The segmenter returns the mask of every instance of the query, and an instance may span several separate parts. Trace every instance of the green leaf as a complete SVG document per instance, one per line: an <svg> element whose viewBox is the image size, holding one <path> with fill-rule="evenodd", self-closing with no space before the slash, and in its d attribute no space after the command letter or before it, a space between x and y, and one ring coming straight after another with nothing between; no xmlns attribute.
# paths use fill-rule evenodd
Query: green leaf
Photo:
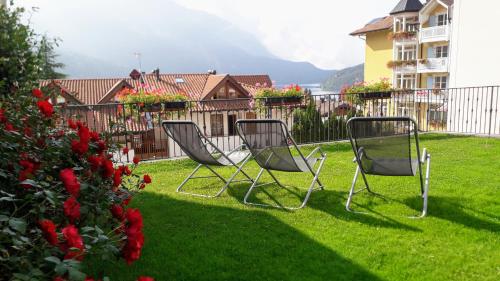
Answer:
<svg viewBox="0 0 500 281"><path fill-rule="evenodd" d="M77 269L72 267L71 267L69 268L68 269L69 279L72 280L78 281L82 281L86 278L86 274L83 273Z"/></svg>
<svg viewBox="0 0 500 281"><path fill-rule="evenodd" d="M0 215L0 222L4 221L8 221L9 219L9 217L5 215Z"/></svg>
<svg viewBox="0 0 500 281"><path fill-rule="evenodd" d="M58 258L54 256L48 256L50 257L46 257L45 260L53 263L57 264L61 263L61 260Z"/></svg>
<svg viewBox="0 0 500 281"><path fill-rule="evenodd" d="M9 220L9 226L13 229L21 233L25 233L27 225L27 224L23 219L13 218Z"/></svg>

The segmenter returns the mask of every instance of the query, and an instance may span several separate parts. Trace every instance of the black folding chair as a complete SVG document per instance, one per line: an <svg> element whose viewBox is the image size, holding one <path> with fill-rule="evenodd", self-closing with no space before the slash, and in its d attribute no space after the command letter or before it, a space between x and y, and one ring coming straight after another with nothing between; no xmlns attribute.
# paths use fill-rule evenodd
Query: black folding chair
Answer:
<svg viewBox="0 0 500 281"><path fill-rule="evenodd" d="M249 181L253 182L252 178L242 170L244 166L250 158L251 154L248 150L244 150L244 145L240 145L233 150L227 153L222 151L206 137L202 133L198 126L193 122L189 120L176 120L172 121L163 121L162 125L167 135L175 141L188 156L199 164L193 171L180 185L177 189L177 192L198 196L207 197L216 197L221 195L229 186L233 182ZM217 177L226 184L214 195L209 195L190 193L182 191L182 187L191 179L197 179L212 178ZM225 179L209 166L231 166L237 169L228 180ZM203 165L215 175L212 176L204 176L194 177L195 174ZM234 180L240 171L248 180Z"/></svg>
<svg viewBox="0 0 500 281"><path fill-rule="evenodd" d="M412 119L408 117L353 117L347 123L348 133L355 156L353 162L358 163L346 205L346 210L351 211L350 206L354 195L364 190L371 192L366 175L393 176L415 176L418 168L418 173L420 180L420 187L423 200L423 211L419 217L424 217L427 212L427 204L430 170L430 162L431 156L424 147L422 155L419 148L418 128L416 122ZM355 185L360 172L366 187L355 192ZM425 182L422 173L422 165L426 163L426 171ZM416 148L416 155L412 155L412 139Z"/></svg>
<svg viewBox="0 0 500 281"><path fill-rule="evenodd" d="M244 198L244 203L252 205L267 206L289 209L293 210L302 208L305 206L316 183L318 184L320 189L324 189L318 177L326 157L320 147L315 148L306 158L302 153L289 133L286 124L279 120L240 120L236 122L238 133L250 150L254 159L261 168L259 173ZM284 187L277 179L270 170L289 172L306 172L311 173L313 179L304 200L299 207L289 207L248 202L248 198L255 187L267 185L276 182L279 186ZM258 181L262 175L265 169L275 181L258 185ZM290 149L290 145L295 148L299 156L293 156ZM312 169L319 160L319 165L316 171ZM320 157L312 157L318 153Z"/></svg>

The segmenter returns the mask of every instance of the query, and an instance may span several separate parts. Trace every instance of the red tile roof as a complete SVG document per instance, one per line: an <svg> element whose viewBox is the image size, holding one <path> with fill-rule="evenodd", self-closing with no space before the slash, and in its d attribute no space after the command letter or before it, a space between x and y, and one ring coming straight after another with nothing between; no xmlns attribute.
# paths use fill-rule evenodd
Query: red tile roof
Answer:
<svg viewBox="0 0 500 281"><path fill-rule="evenodd" d="M374 20L363 27L350 33L350 35L354 36L357 35L363 35L369 32L379 31L384 30L391 29L393 25L393 17L391 16L388 16Z"/></svg>
<svg viewBox="0 0 500 281"><path fill-rule="evenodd" d="M247 91L250 96L253 95L258 87L253 85L271 85L271 80L268 75L239 75L235 76L227 75L215 75L205 74L159 74L159 80L155 74L147 74L142 76L144 80L143 86L139 80L134 80L130 78L113 78L91 79L75 79L45 80L41 81L41 86L46 86L52 82L59 87L65 92L84 104L100 104L112 101L115 93L123 87L130 86L134 88L144 87L154 89L158 89L170 93L180 93L184 94L191 100L201 100L209 93L214 90L222 80L227 79L240 85L240 90Z"/></svg>

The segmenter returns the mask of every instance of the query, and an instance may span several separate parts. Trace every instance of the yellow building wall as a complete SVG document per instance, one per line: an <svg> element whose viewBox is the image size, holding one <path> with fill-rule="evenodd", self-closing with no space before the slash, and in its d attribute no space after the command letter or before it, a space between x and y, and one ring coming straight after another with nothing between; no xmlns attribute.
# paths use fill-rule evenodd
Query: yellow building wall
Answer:
<svg viewBox="0 0 500 281"><path fill-rule="evenodd" d="M392 81L393 74L392 69L387 68L387 63L392 60L393 54L393 41L388 39L389 30L384 31L370 32L366 34L365 62L364 71L364 80L367 82L373 82L378 81L382 78L389 78L389 81Z"/></svg>

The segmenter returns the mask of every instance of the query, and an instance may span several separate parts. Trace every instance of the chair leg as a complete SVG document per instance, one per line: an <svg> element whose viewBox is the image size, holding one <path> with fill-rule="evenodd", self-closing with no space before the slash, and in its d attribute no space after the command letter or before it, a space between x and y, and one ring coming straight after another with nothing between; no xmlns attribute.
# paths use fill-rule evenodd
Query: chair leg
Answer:
<svg viewBox="0 0 500 281"><path fill-rule="evenodd" d="M273 183L273 182L258 185L258 181L262 175L265 169L262 167L257 177L245 196L243 203L250 205L254 205L266 207L271 207L290 210L296 210L305 207L317 182L320 187L320 189L324 189L319 179L319 175L323 165L326 158L323 158L321 161L317 171L312 173L314 176L308 190L306 195L300 206L296 207L289 207L277 205L254 203L248 202L248 198L255 187L267 185ZM282 187L284 187L269 170L266 169L272 177L276 183Z"/></svg>
<svg viewBox="0 0 500 281"><path fill-rule="evenodd" d="M204 165L200 164L183 180L183 181L178 187L176 191L177 192L181 192L182 187L192 178L192 176Z"/></svg>
<svg viewBox="0 0 500 281"><path fill-rule="evenodd" d="M217 197L221 195L229 186L233 181L236 176L241 172L249 179L249 181L253 183L254 181L242 170L245 165L247 162L251 157L247 157L247 159L240 165L234 167L237 167L237 170L233 173L224 186L214 197Z"/></svg>
<svg viewBox="0 0 500 281"><path fill-rule="evenodd" d="M219 196L225 189L228 184L228 181L227 181L220 175L207 165L201 164L199 164L195 169L181 184L177 189L176 191L179 193L187 194L189 195L208 198L213 198ZM215 176L225 183L225 185L222 190L221 190L215 195L209 195L193 193L183 191L182 188L189 180L193 179L214 178ZM202 166L204 166L210 171L215 175L213 176L208 176L194 177L194 176Z"/></svg>
<svg viewBox="0 0 500 281"><path fill-rule="evenodd" d="M271 176L274 180L280 187L285 188L285 186L279 182L272 172L270 170L266 169L266 170Z"/></svg>
<svg viewBox="0 0 500 281"><path fill-rule="evenodd" d="M348 198L346 204L346 210L350 212L352 212L352 210L350 208L350 204L355 193L354 191L357 180L360 170L359 165L356 166L356 171L352 182L351 189L350 189Z"/></svg>
<svg viewBox="0 0 500 281"><path fill-rule="evenodd" d="M426 216L427 215L428 199L428 194L430 178L430 165L431 161L430 154L428 154L426 158L426 173L425 177L424 188L422 196L423 200L423 207L421 215L415 218L422 218Z"/></svg>

